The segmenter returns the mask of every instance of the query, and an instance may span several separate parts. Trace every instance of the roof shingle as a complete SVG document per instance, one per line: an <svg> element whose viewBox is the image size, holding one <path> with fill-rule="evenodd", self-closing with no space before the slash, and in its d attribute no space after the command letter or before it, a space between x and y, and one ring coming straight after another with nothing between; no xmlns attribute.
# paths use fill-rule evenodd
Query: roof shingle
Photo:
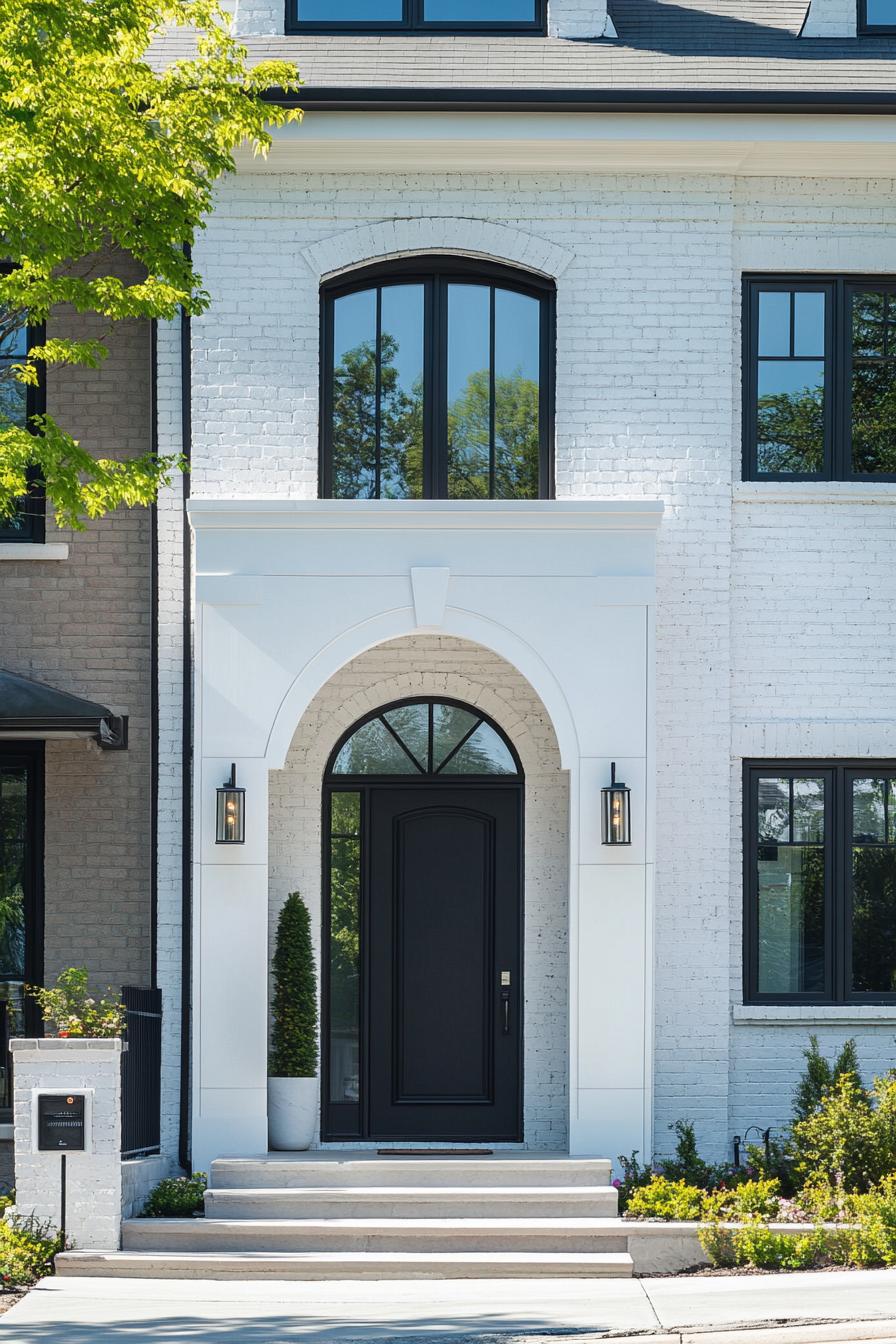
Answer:
<svg viewBox="0 0 896 1344"><path fill-rule="evenodd" d="M479 37L440 35L387 36L301 35L244 38L251 62L275 58L295 61L308 88L400 90L714 91L896 94L896 39L884 36L834 39L799 38L809 0L609 0L618 39L580 40L523 36ZM163 64L190 53L191 44L182 34L164 38L154 50L154 60Z"/></svg>

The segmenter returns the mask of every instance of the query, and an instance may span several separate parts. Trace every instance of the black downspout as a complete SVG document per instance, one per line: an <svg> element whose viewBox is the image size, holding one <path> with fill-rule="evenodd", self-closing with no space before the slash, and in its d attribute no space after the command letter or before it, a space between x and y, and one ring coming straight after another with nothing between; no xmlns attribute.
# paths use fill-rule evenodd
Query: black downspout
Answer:
<svg viewBox="0 0 896 1344"><path fill-rule="evenodd" d="M180 1111L179 1122L179 1161L184 1170L191 1171L190 1106L192 931L192 761L193 743L192 682L192 585L191 581L192 549L187 509L190 495L189 467L191 462L192 438L191 367L191 315L181 309L181 410L182 452L188 467L182 477L183 499L182 530L183 604L182 715L182 906Z"/></svg>
<svg viewBox="0 0 896 1344"><path fill-rule="evenodd" d="M159 765L159 605L158 507L155 501L150 509L151 545L150 596L151 607L150 706L151 757L150 768L150 921L150 985L157 988L158 962L158 816ZM151 451L154 457L158 455L158 387L157 358L158 354L157 323L154 318L150 325L150 417Z"/></svg>

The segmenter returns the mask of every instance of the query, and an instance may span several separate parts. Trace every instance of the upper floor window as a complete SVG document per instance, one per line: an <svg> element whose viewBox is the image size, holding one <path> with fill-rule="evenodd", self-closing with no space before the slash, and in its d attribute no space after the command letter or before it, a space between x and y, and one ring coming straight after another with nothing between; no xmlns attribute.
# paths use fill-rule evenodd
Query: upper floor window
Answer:
<svg viewBox="0 0 896 1344"><path fill-rule="evenodd" d="M550 282L507 267L473 267L460 258L418 258L361 272L323 291L323 353L321 494L326 497L358 499L532 499L550 497L552 487L553 286Z"/></svg>
<svg viewBox="0 0 896 1344"><path fill-rule="evenodd" d="M858 27L860 34L873 33L896 34L896 0L858 0Z"/></svg>
<svg viewBox="0 0 896 1344"><path fill-rule="evenodd" d="M546 32L546 0L289 0L288 28L294 31L373 33L382 32L526 32L538 34Z"/></svg>
<svg viewBox="0 0 896 1344"><path fill-rule="evenodd" d="M827 1003L896 1001L896 762L765 762L747 763L745 775L745 995L748 1002L796 1002Z"/></svg>
<svg viewBox="0 0 896 1344"><path fill-rule="evenodd" d="M29 347L41 338L40 333L21 325L13 324L0 313L0 426L11 424L25 428L30 418L42 409L40 402L41 389L28 387L12 377L12 368L25 360ZM44 540L45 524L45 502L37 479L27 499L22 500L19 512L12 518L0 518L0 542L40 542Z"/></svg>
<svg viewBox="0 0 896 1344"><path fill-rule="evenodd" d="M744 299L744 477L753 480L896 480L896 280L848 277L746 279Z"/></svg>

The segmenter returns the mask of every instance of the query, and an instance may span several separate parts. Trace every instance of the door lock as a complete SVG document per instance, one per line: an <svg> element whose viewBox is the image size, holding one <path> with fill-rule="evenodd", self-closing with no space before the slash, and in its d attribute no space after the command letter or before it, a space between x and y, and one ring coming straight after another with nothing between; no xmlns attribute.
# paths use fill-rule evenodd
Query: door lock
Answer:
<svg viewBox="0 0 896 1344"><path fill-rule="evenodd" d="M502 1007L502 1027L504 1035L510 1035L510 1003L511 993L510 989L511 981L511 971L507 970L502 970L500 974L501 995Z"/></svg>

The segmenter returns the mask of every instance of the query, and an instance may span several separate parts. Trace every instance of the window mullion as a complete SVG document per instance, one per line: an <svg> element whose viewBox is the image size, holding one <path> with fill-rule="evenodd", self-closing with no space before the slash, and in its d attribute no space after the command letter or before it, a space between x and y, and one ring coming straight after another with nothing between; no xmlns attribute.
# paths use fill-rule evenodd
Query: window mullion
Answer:
<svg viewBox="0 0 896 1344"><path fill-rule="evenodd" d="M489 335L489 498L496 498L496 411L495 340L496 336L495 329L496 292L494 284L490 288L489 315L490 330Z"/></svg>
<svg viewBox="0 0 896 1344"><path fill-rule="evenodd" d="M428 419L431 432L431 445L428 455L431 465L432 483L431 498L448 498L447 387L448 334L448 280L443 276L436 276L433 282L433 320L431 326L432 351L428 364L430 391L430 415Z"/></svg>
<svg viewBox="0 0 896 1344"><path fill-rule="evenodd" d="M382 422L382 288L377 286L376 295L376 348L375 371L375 498L381 498L382 451L381 446Z"/></svg>
<svg viewBox="0 0 896 1344"><path fill-rule="evenodd" d="M418 29L423 25L423 6L424 0L404 0L404 23L413 30Z"/></svg>
<svg viewBox="0 0 896 1344"><path fill-rule="evenodd" d="M828 375L831 403L829 420L831 438L829 475L834 479L846 479L849 474L849 400L846 386L849 341L846 287L844 280L840 278L833 283L830 296L831 348L829 359L831 367Z"/></svg>
<svg viewBox="0 0 896 1344"><path fill-rule="evenodd" d="M832 1002L844 1002L848 999L847 946L849 941L847 883L846 869L849 852L847 832L850 810L846 796L847 782L843 769L836 769L831 772L831 851L828 901L831 906L831 946L830 955L832 984L829 997Z"/></svg>

